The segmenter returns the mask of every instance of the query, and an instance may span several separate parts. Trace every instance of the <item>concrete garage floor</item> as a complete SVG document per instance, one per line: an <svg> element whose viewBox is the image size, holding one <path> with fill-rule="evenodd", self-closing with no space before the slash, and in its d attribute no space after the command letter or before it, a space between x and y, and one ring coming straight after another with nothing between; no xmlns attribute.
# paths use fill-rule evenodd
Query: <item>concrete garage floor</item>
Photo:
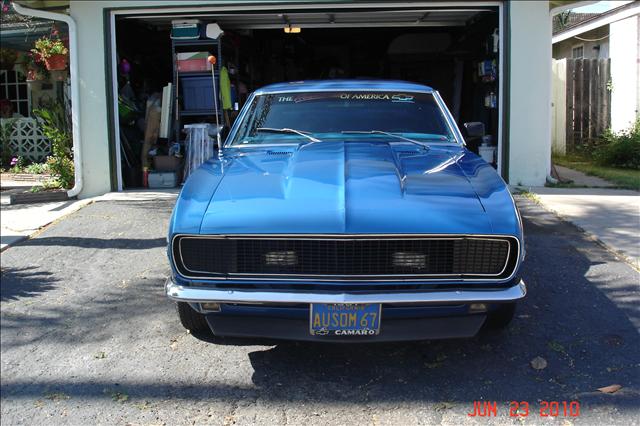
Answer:
<svg viewBox="0 0 640 426"><path fill-rule="evenodd" d="M640 274L574 228L528 200L518 199L525 219L528 255L523 274L530 292L509 329L501 334L483 334L473 339L355 346L305 343L222 341L216 345L187 334L179 325L172 304L164 298L162 286L169 271L165 257L165 232L173 201L169 200L148 202L97 202L50 226L36 237L22 242L2 253L1 314L1 411L3 424L303 424L307 425L342 424L640 424ZM540 401L565 401L580 400L580 417L555 420L539 417ZM498 417L489 419L467 417L474 400L498 401ZM530 402L530 414L522 421L508 417L510 400ZM543 370L534 370L529 362L538 355L549 363ZM623 387L614 394L603 394L595 389L615 383Z"/></svg>

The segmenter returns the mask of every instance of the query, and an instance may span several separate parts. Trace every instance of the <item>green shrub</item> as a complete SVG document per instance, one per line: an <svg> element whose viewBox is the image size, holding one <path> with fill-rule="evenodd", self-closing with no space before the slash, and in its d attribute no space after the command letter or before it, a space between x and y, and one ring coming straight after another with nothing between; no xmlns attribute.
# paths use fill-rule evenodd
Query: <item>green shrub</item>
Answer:
<svg viewBox="0 0 640 426"><path fill-rule="evenodd" d="M609 130L606 131L602 138L602 143L593 152L592 157L597 164L607 166L627 168L640 169L640 120L639 118L630 129L616 134Z"/></svg>
<svg viewBox="0 0 640 426"><path fill-rule="evenodd" d="M49 168L47 163L33 163L23 168L25 173L34 174L45 174L49 173Z"/></svg>
<svg viewBox="0 0 640 426"><path fill-rule="evenodd" d="M17 156L12 158L9 163L10 167L9 172L12 173L16 174L23 173L24 169L27 164L27 162L25 158L21 156Z"/></svg>
<svg viewBox="0 0 640 426"><path fill-rule="evenodd" d="M10 165L11 158L10 137L15 123L15 119L3 119L0 123L0 167L9 169Z"/></svg>
<svg viewBox="0 0 640 426"><path fill-rule="evenodd" d="M72 187L74 183L74 166L72 152L72 138L69 125L70 121L62 104L55 104L50 107L45 109L38 109L33 111L39 122L45 137L51 141L52 145L52 154L47 160L47 164L49 171L53 178L52 184L67 189Z"/></svg>
<svg viewBox="0 0 640 426"><path fill-rule="evenodd" d="M51 175L54 177L53 182L50 183L49 187L58 187L67 189L72 187L74 183L74 164L72 160L65 156L50 156L47 160L47 166Z"/></svg>

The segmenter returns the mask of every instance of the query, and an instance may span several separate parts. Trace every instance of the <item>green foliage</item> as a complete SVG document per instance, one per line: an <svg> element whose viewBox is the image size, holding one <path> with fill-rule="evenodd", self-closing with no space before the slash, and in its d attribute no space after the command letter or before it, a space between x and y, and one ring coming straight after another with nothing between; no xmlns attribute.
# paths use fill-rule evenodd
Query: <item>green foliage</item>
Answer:
<svg viewBox="0 0 640 426"><path fill-rule="evenodd" d="M35 54L39 55L43 58L46 59L54 55L68 55L69 52L67 47L64 45L63 41L58 38L46 37L42 37L36 41L34 47L31 51Z"/></svg>
<svg viewBox="0 0 640 426"><path fill-rule="evenodd" d="M33 111L39 122L44 136L52 142L52 154L47 160L47 165L50 173L59 187L68 188L72 187L74 182L74 166L72 152L72 140L69 123L70 121L64 108L61 104L54 104L48 108L38 109Z"/></svg>
<svg viewBox="0 0 640 426"><path fill-rule="evenodd" d="M9 144L10 142L10 136L16 119L3 119L0 123L0 167L4 168L8 168L10 164L11 158L11 153Z"/></svg>
<svg viewBox="0 0 640 426"><path fill-rule="evenodd" d="M24 173L35 174L45 174L49 173L49 167L47 163L33 163L24 167Z"/></svg>
<svg viewBox="0 0 640 426"><path fill-rule="evenodd" d="M50 171L50 174L55 177L54 180L62 188L68 189L72 187L74 182L74 163L69 157L50 156L47 160L47 165Z"/></svg>
<svg viewBox="0 0 640 426"><path fill-rule="evenodd" d="M27 162L25 158L21 156L17 156L19 157L13 157L9 163L11 167L10 166L9 172L14 174L23 173L24 169L27 164Z"/></svg>
<svg viewBox="0 0 640 426"><path fill-rule="evenodd" d="M592 156L596 164L604 166L609 166L636 169L640 169L640 119L638 119L633 126L629 129L616 134L609 130L605 132L602 138L602 143L597 146L593 151Z"/></svg>
<svg viewBox="0 0 640 426"><path fill-rule="evenodd" d="M553 163L584 172L588 175L597 176L614 183L621 188L640 190L640 170L636 169L609 167L594 164L592 158L573 153L566 156L553 156Z"/></svg>

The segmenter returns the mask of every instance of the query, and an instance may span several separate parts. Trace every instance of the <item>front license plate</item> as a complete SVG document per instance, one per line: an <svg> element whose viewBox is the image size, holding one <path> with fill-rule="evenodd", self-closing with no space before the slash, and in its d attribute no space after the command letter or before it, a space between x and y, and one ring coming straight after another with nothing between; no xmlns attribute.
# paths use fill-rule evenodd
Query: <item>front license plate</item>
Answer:
<svg viewBox="0 0 640 426"><path fill-rule="evenodd" d="M380 327L381 304L311 304L310 311L310 331L311 335L324 336L328 335L345 336L355 336L378 335Z"/></svg>

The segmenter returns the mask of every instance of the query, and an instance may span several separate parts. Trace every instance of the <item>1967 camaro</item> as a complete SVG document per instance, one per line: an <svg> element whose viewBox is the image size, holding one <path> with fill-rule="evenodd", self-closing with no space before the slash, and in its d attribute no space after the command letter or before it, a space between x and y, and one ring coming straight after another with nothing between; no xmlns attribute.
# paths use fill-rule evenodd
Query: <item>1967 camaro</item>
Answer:
<svg viewBox="0 0 640 426"><path fill-rule="evenodd" d="M181 324L195 332L211 331L216 335L327 341L384 341L463 337L474 336L483 325L505 327L512 318L516 302L525 296L527 289L517 273L525 255L521 219L506 185L489 164L465 148L463 137L437 91L425 86L406 82L347 80L285 83L268 86L251 94L218 154L192 173L181 192L170 221L168 254L173 274L166 283L166 295L176 302ZM477 124L469 127L470 133L478 133Z"/></svg>

